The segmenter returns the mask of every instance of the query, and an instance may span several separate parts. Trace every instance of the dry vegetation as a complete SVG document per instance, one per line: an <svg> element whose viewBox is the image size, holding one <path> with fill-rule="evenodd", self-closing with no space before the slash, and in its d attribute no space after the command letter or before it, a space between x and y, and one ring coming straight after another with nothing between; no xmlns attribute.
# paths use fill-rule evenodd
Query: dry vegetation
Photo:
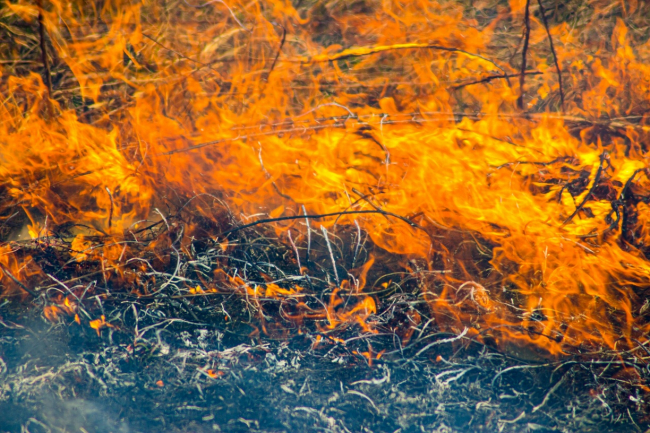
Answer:
<svg viewBox="0 0 650 433"><path fill-rule="evenodd" d="M640 1L301 1L227 2L19 1L0 4L0 326L0 411L15 411L16 418L0 422L0 431L63 431L91 426L98 431L165 429L172 431L296 431L314 422L314 431L599 431L647 428L650 313L648 118L650 99L650 5ZM61 415L83 412L85 424ZM97 395L111 402L106 409L97 407Z"/></svg>

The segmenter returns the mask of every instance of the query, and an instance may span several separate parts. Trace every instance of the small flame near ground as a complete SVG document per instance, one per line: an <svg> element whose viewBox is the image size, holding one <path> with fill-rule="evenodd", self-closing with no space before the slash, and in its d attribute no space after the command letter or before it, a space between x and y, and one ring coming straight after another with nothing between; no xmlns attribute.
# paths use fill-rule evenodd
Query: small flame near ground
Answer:
<svg viewBox="0 0 650 433"><path fill-rule="evenodd" d="M48 281L48 272L23 245L42 250L65 246L81 271L85 263L99 264L102 278L144 296L150 294L145 284L124 270L126 264L147 270L133 245L152 224L169 232L146 246L164 261L170 250L191 256L191 239L211 237L227 252L229 245L222 218L226 210L249 224L260 219L287 219L268 223L282 241L296 248L300 275L308 272L299 262L314 229L333 230L334 225L358 227L379 247L399 258L405 272L414 276L439 328L497 344L530 344L557 355L579 347L629 348L648 336L650 202L647 160L649 127L646 116L650 102L650 47L641 34L649 8L644 2L591 0L553 10L550 2L510 2L390 1L324 2L311 8L294 6L288 1L178 3L171 14L162 3L47 1L7 1L1 8L12 41L2 49L1 79L0 176L4 243L0 247L3 297ZM372 258L351 278L337 278L328 301L316 308L301 301L306 286L252 285L221 269L208 282L186 289L192 296L228 291L261 303L264 298L293 299L295 307L284 315L298 325L315 319L325 331L355 325L370 333L381 302L380 292L393 284L365 282L373 263ZM85 285L45 306L45 316L52 321L64 316L87 323L98 332L110 325L106 318L79 317L78 304ZM46 34L44 61L53 72L43 81L39 59L27 60L40 42L33 30L41 24ZM185 225L170 217L172 207L201 216ZM27 233L9 229L12 218L23 220ZM304 223L303 215L336 215ZM370 349L362 355L370 362L381 357ZM417 327L421 317L410 314L410 321ZM261 330L269 333L261 313Z"/></svg>

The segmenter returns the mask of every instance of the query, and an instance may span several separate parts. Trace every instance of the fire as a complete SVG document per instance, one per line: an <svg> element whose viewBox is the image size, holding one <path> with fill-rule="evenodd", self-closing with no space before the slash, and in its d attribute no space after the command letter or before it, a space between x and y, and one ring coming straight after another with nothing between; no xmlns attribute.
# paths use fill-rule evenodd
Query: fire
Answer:
<svg viewBox="0 0 650 433"><path fill-rule="evenodd" d="M27 0L6 3L11 24L43 25L48 36L46 57L59 71L50 84L34 71L10 62L1 64L0 177L3 221L22 221L22 225L3 226L0 259L4 296L42 285L48 275L21 246L67 248L79 267L92 263L105 281L121 282L143 296L153 292L140 276L149 270L134 258L140 252L131 246L154 229L168 233L149 242L146 251L167 265L171 254L191 256L191 239L210 238L219 243L224 254L233 241L222 217L230 211L248 225L267 218L280 240L303 252L312 233L356 225L380 248L394 255L414 277L439 330L470 329L467 335L499 345L528 344L557 355L584 347L621 347L645 340L650 324L645 309L650 274L647 142L650 127L645 116L650 100L650 46L625 25L648 11L643 2L584 2L589 17L573 24L559 16L548 22L539 5L513 0L508 7L475 4L472 11L453 1L330 3L306 12L287 1L179 3L172 15L158 2L135 4L118 0L94 7L92 2L46 0L41 8ZM354 278L336 275L324 306L306 302L309 289L303 284L253 284L226 272L187 290L192 296L229 291L257 301L263 323L264 298L281 300L288 321L318 320L323 331L354 325L374 333L372 316L380 309L382 287L365 280L373 260ZM522 72L510 54L497 47L516 47L524 16L529 16L526 57L528 69ZM614 8L621 17L601 29L599 24ZM46 306L45 316L53 321L64 306ZM89 323L97 331L108 325L103 317ZM582 36L607 31L607 39ZM10 58L27 54L17 48Z"/></svg>

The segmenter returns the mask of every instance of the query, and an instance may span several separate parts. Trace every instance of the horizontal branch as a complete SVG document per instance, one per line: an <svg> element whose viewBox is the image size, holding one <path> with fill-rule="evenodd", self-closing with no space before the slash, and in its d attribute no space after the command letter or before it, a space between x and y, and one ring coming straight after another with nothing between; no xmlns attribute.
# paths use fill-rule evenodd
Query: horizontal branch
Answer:
<svg viewBox="0 0 650 433"><path fill-rule="evenodd" d="M506 74L505 70L495 62L483 56L457 48L441 46L442 45L419 43L405 43L403 44L398 44L378 46L350 48L334 54L322 54L309 57L309 56L302 57L297 60L301 63L316 63L333 61L365 56L383 52L410 49L430 49L442 51L462 53L468 56L483 60L491 64L501 71Z"/></svg>
<svg viewBox="0 0 650 433"><path fill-rule="evenodd" d="M520 76L520 74L502 74L500 75L492 75L470 82L468 82L451 87L452 90L456 90L462 88L472 85L487 83L493 80L500 79L507 79ZM537 75L541 75L544 73L540 71L528 71L524 74L531 76Z"/></svg>
<svg viewBox="0 0 650 433"><path fill-rule="evenodd" d="M255 226L268 223L290 220L313 219L319 219L336 216L359 214L379 214L396 218L405 222L414 228L424 230L423 227L405 217L393 213L380 210L360 210L356 211L345 211L322 214L312 214L289 216L274 218L263 219L234 228L223 232L216 236L223 236Z"/></svg>

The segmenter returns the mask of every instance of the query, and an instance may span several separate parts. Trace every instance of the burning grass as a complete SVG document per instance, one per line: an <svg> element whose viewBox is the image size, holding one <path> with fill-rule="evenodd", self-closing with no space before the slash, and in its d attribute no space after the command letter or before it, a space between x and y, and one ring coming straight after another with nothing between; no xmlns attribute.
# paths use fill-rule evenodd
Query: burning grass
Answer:
<svg viewBox="0 0 650 433"><path fill-rule="evenodd" d="M211 324L222 332L264 340L314 338L309 347L390 336L390 340L349 350L369 364L397 354L423 355L439 345L474 347L549 366L622 365L627 392L646 392L649 319L648 213L647 120L649 86L647 5L643 2L455 1L292 3L272 0L259 3L213 2L31 2L22 0L1 6L2 35L0 153L0 238L1 296L37 306L47 321L90 329L101 338L116 333L130 334L135 348L144 329ZM153 322L141 326L141 313Z"/></svg>

